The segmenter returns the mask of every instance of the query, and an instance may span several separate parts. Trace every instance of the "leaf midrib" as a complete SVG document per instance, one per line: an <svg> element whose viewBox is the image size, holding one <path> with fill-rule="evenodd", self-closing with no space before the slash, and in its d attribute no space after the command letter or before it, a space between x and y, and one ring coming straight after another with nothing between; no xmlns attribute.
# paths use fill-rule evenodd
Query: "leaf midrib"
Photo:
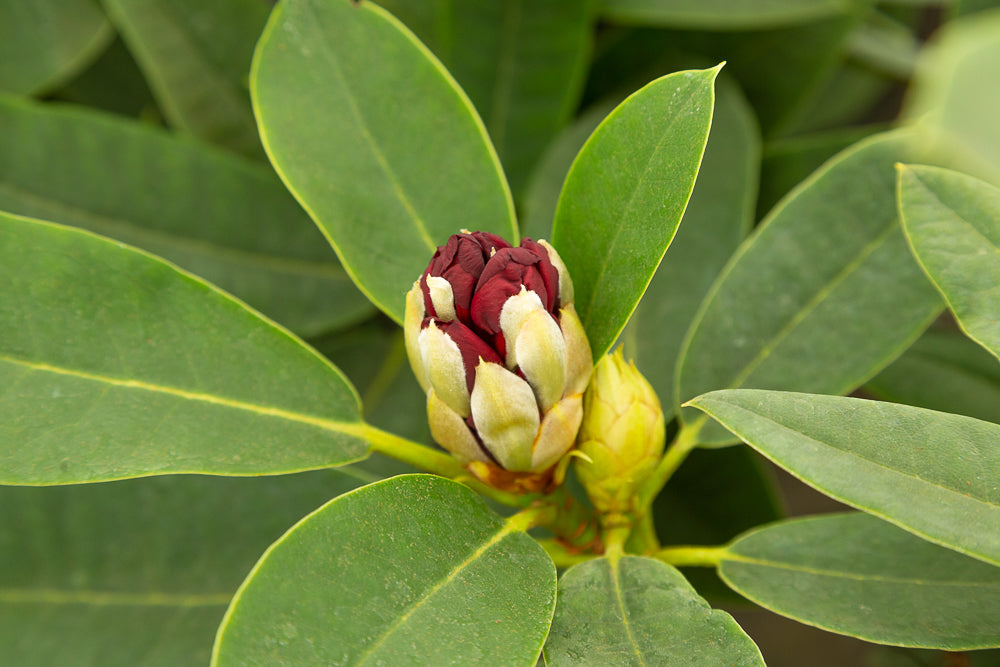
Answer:
<svg viewBox="0 0 1000 667"><path fill-rule="evenodd" d="M137 48L146 55L146 63L142 70L149 80L172 123L195 134L206 130L214 134L235 128L222 126L215 122L209 124L193 123L187 109L188 103L181 101L183 96L176 94L176 88L168 82L172 77L166 73L159 58L153 55L151 49L146 48L144 38L145 32L133 19L133 15L120 4L121 0L114 0L112 4L117 11L113 11L118 21L127 24L126 32L137 38L128 42L130 48ZM225 91L225 97L231 104L230 108L237 108L241 111L240 125L236 129L242 135L247 135L246 128L255 126L249 100L242 104L241 88L233 83L204 52L188 30L177 20L176 15L166 16L160 11L157 16L166 20L167 26L175 39L188 47L187 52L198 56L192 59L201 66L204 74L217 92L221 89Z"/></svg>
<svg viewBox="0 0 1000 667"><path fill-rule="evenodd" d="M338 421L283 409L229 398L131 379L118 378L82 371L54 366L39 362L34 362L0 354L0 363L5 362L24 367L27 371L46 372L98 382L106 385L129 389L137 389L249 412L263 416L272 417L309 425L326 430L362 437L364 426L361 421L351 422Z"/></svg>
<svg viewBox="0 0 1000 667"><path fill-rule="evenodd" d="M68 219L81 219L94 226L91 231L114 238L115 229L141 239L146 239L172 246L183 252L189 252L212 256L251 268L266 268L273 271L347 282L347 277L341 268L332 263L271 255L222 246L203 240L180 236L143 227L129 220L92 211L68 202L34 192L9 182L1 182L0 192L5 192L29 204L64 213ZM69 225L79 227L75 222Z"/></svg>
<svg viewBox="0 0 1000 667"><path fill-rule="evenodd" d="M973 581L948 581L928 580L895 576L870 574L810 566L806 565L764 558L748 556L734 551L724 551L720 559L721 563L729 562L759 566L788 571L860 582L870 582L905 585L945 586L962 587L996 587L1000 593L1000 581L993 582Z"/></svg>
<svg viewBox="0 0 1000 667"><path fill-rule="evenodd" d="M357 659L353 664L360 666L373 659L379 648L385 644L389 637L405 624L410 617L414 614L434 596L452 581L466 568L473 564L488 551L501 542L508 536L517 531L517 527L508 521L491 538L487 540L463 561L454 566L442 579L425 590L420 598L415 601L387 628L379 635Z"/></svg>
<svg viewBox="0 0 1000 667"><path fill-rule="evenodd" d="M627 203L623 208L620 220L628 219L635 203L635 199L651 168L654 161L661 153L665 145L670 143L673 138L670 134L671 130L682 115L681 111L693 106L693 98L688 98L687 102L683 104L678 112L672 115L670 121L661 134L660 138L643 168L642 172L631 191ZM598 287L602 282L608 266L610 258L614 256L617 243L623 234L624 226L620 223L615 226L613 235L604 255L605 261L601 263L585 308L583 310L585 328L591 319L591 313L599 292ZM688 192L688 202L693 189L694 181L691 188ZM674 227L674 234L679 225L680 218ZM704 155L704 144L702 150L702 159ZM668 249L664 248L661 257ZM637 302L633 306L633 311Z"/></svg>
<svg viewBox="0 0 1000 667"><path fill-rule="evenodd" d="M946 203L938 196L937 192L930 187L919 174L912 170L910 170L913 175L915 180L918 181L923 190L943 209L949 212L954 220L967 227L975 235L984 241L989 248L992 254L1000 254L1000 246L984 233L974 224L963 216L959 215L958 211ZM937 226L933 223L917 223L924 228ZM904 230L908 226L904 224Z"/></svg>
<svg viewBox="0 0 1000 667"><path fill-rule="evenodd" d="M429 232L426 224L403 189L399 180L375 140L358 106L355 94L350 81L343 73L338 56L327 47L328 41L322 41L323 47L320 51L329 67L338 80L345 100L361 135L369 146L376 160L396 194L397 198L411 218L420 238L432 253L437 247ZM310 14L312 25L323 25L316 13L303 6L302 11Z"/></svg>
<svg viewBox="0 0 1000 667"><path fill-rule="evenodd" d="M637 660L642 667L647 666L642 653L637 643L633 634L624 600L623 593L621 586L619 566L620 562L620 558L616 559L609 559L608 564L611 571L614 591L616 598L616 602L621 615L622 624Z"/></svg>
<svg viewBox="0 0 1000 667"><path fill-rule="evenodd" d="M895 226L890 224L872 240L865 244L854 258L840 269L833 277L818 289L815 293L785 324L781 329L762 345L758 353L743 368L726 387L731 388L739 388L766 360L776 348L844 282L870 257L878 250L895 230Z"/></svg>
<svg viewBox="0 0 1000 667"><path fill-rule="evenodd" d="M899 469L893 468L865 456L858 452L842 448L830 443L816 439L808 434L769 417L736 404L720 401L731 407L774 425L783 430L801 437L809 442L857 459L886 472L938 489L942 493L956 496L962 499L980 504L991 510L1000 510L1000 505L969 494L964 494L957 490L934 481L929 480ZM772 460L778 461L773 450L753 443L743 435L738 435L756 449ZM857 507L857 503L845 499L838 493L823 491L832 497ZM734 432L739 431L730 427L729 421L722 418L706 410L715 419ZM897 520L875 514L898 525L903 525ZM810 485L816 484L810 481Z"/></svg>
<svg viewBox="0 0 1000 667"><path fill-rule="evenodd" d="M87 589L31 588L0 588L0 604L19 604L113 606L152 607L179 607L183 608L202 607L226 607L232 598L233 593L177 593L158 591L124 592Z"/></svg>

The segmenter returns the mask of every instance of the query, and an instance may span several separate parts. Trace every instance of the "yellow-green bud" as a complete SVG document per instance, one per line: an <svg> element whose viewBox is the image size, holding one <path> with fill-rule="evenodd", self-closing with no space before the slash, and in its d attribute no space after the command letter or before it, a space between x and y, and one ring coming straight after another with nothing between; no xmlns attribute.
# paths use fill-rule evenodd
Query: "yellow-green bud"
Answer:
<svg viewBox="0 0 1000 667"><path fill-rule="evenodd" d="M605 513L629 511L637 487L654 469L663 453L665 438L665 419L658 399L653 389L631 362L626 362L620 348L613 354L604 356L595 366L592 381L584 396L584 417L578 437L578 450L583 456L575 457L574 464L577 475L597 509Z"/></svg>

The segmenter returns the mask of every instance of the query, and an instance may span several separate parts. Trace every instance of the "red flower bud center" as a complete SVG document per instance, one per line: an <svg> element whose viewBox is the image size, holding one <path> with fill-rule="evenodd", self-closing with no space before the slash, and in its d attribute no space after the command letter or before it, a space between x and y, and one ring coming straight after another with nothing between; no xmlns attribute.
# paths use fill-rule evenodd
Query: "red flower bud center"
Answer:
<svg viewBox="0 0 1000 667"><path fill-rule="evenodd" d="M500 314L507 299L520 293L523 288L536 293L544 307L555 316L561 306L559 302L559 275L545 248L530 238L523 239L520 247L513 247L499 237L485 232L454 234L444 246L439 247L420 280L426 315L422 327L428 326L431 320L458 345L465 369L467 387L471 393L474 384L476 367L481 360L503 364L508 346L500 326ZM427 282L428 276L440 276L448 282L453 292L456 320L442 322L433 304Z"/></svg>

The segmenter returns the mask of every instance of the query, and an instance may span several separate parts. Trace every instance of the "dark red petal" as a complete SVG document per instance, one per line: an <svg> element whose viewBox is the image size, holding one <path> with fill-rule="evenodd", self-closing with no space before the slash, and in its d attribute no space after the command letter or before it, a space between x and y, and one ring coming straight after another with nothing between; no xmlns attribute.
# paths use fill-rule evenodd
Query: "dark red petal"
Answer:
<svg viewBox="0 0 1000 667"><path fill-rule="evenodd" d="M462 356L466 376L467 388L471 394L474 385L475 371L480 359L487 361L502 364L501 358L491 346L477 335L474 331L457 320L447 322L436 321L438 328L448 335L458 346Z"/></svg>
<svg viewBox="0 0 1000 667"><path fill-rule="evenodd" d="M501 332L499 321L501 310L508 298L520 292L523 266L512 261L506 256L502 257L499 252L488 265L487 270L495 266L501 267L485 282L481 279L472 300L470 311L470 316L473 324L487 334L496 334Z"/></svg>
<svg viewBox="0 0 1000 667"><path fill-rule="evenodd" d="M558 271L552 263L547 251L544 247L529 237L525 237L521 243L521 247L527 248L540 259L536 266L544 284L548 300L543 302L547 310L552 313L557 313L561 306L559 302L559 276Z"/></svg>
<svg viewBox="0 0 1000 667"><path fill-rule="evenodd" d="M549 259L543 247L527 238L530 246L499 250L487 264L476 286L470 310L472 324L488 334L500 333L499 318L501 309L508 298L520 292L522 286L536 293L546 309L553 313L558 303L558 272Z"/></svg>
<svg viewBox="0 0 1000 667"><path fill-rule="evenodd" d="M500 250L500 249L512 247L509 243L499 236L487 232L477 231L471 233L469 236L473 237L482 247L484 254L488 260L491 255L493 249Z"/></svg>
<svg viewBox="0 0 1000 667"><path fill-rule="evenodd" d="M427 276L441 276L451 284L454 296L457 317L469 324L469 312L474 288L494 250L511 247L508 243L498 236L484 232L453 234L444 246L438 248L421 279L421 285L424 298L426 312L436 317L438 315L433 307L426 281Z"/></svg>
<svg viewBox="0 0 1000 667"><path fill-rule="evenodd" d="M470 306L474 288L477 282L479 273L471 274L458 266L454 266L445 271L443 276L450 284L453 290L455 306L460 320L467 321Z"/></svg>

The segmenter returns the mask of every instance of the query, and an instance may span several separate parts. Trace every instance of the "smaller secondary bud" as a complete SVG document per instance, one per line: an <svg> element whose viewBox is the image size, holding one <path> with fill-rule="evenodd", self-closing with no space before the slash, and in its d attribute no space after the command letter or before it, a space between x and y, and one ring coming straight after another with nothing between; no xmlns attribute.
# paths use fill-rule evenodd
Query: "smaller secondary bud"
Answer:
<svg viewBox="0 0 1000 667"><path fill-rule="evenodd" d="M658 399L653 389L631 362L625 362L620 347L613 355L605 355L595 366L592 381L584 396L584 418L579 432L577 451L582 455L573 459L576 473L596 508L603 513L620 513L632 510L632 499L637 488L655 468L662 455L665 442L665 419Z"/></svg>

